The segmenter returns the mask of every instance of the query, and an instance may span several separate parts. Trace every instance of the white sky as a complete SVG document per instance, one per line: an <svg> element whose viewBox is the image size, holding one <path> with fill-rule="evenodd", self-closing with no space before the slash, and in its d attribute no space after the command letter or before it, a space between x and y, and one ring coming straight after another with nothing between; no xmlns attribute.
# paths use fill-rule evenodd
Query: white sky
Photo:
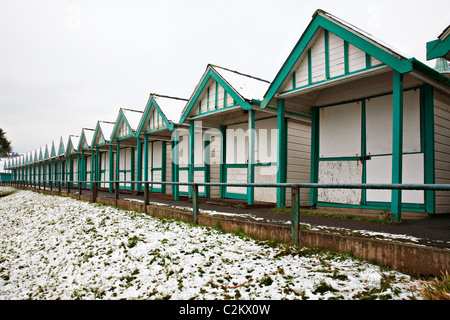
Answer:
<svg viewBox="0 0 450 320"><path fill-rule="evenodd" d="M16 152L29 152L51 141L73 134L79 135L83 127L94 128L98 120L115 121L120 107L143 110L150 93L154 93L189 98L208 64L211 63L272 81L310 21L315 10L320 8L366 31L404 53L434 67L434 61L426 62L426 42L436 39L450 22L449 15L450 4L449 0L407 1L362 1L246 0L209 1L191 0L134 0L124 1L102 0L0 0L0 127L4 129Z"/></svg>

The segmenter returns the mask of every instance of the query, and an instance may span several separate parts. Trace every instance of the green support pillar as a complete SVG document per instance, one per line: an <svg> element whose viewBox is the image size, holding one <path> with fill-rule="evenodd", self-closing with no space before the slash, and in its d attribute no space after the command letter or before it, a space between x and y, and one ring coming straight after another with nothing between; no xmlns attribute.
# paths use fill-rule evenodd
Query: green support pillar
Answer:
<svg viewBox="0 0 450 320"><path fill-rule="evenodd" d="M192 183L193 181L194 183L195 169L195 122L191 120L190 124L189 145L189 171L188 182ZM193 187L189 186L189 198L193 197L192 196L192 188Z"/></svg>
<svg viewBox="0 0 450 320"><path fill-rule="evenodd" d="M173 182L179 182L179 132L175 131L173 134L174 137L172 154L173 172L173 179L172 177ZM174 196L174 200L178 201L180 198L179 189L179 185L174 185L173 192Z"/></svg>
<svg viewBox="0 0 450 320"><path fill-rule="evenodd" d="M145 134L144 139L144 181L148 182L148 136L149 135Z"/></svg>
<svg viewBox="0 0 450 320"><path fill-rule="evenodd" d="M254 169L255 157L254 159L255 153L255 112L253 109L248 111L248 131L249 137L248 160L247 179L247 183L254 183ZM250 205L254 204L254 187L247 187L247 204Z"/></svg>
<svg viewBox="0 0 450 320"><path fill-rule="evenodd" d="M114 168L113 151L112 144L110 144L109 147L109 181L112 181L114 180ZM111 182L109 184L109 192L112 193L113 191L113 183Z"/></svg>
<svg viewBox="0 0 450 320"><path fill-rule="evenodd" d="M140 137L137 137L137 179L138 181L142 181L142 154L141 141ZM139 182L137 185L137 189L136 189L139 193L141 190L141 185Z"/></svg>
<svg viewBox="0 0 450 320"><path fill-rule="evenodd" d="M135 159L135 149L133 146L131 149L131 154L130 158L131 164L131 173L130 177L131 181L135 181L136 176L135 175L136 170ZM131 183L131 187L130 185L131 190L135 190L135 184L133 183Z"/></svg>
<svg viewBox="0 0 450 320"><path fill-rule="evenodd" d="M162 182L166 182L167 177L166 176L166 171L167 163L166 165L167 155L167 143L164 141L162 141L162 157L161 162L162 160L161 167L162 167L161 172L161 180ZM161 194L166 194L166 185L161 185Z"/></svg>
<svg viewBox="0 0 450 320"><path fill-rule="evenodd" d="M120 143L118 139L117 141L116 158L116 166L115 171L116 181L117 183L120 179L119 171L120 169ZM120 184L116 184L116 186L120 187ZM116 192L118 191L117 189Z"/></svg>
<svg viewBox="0 0 450 320"><path fill-rule="evenodd" d="M402 169L403 147L403 75L394 70L393 75L393 119L392 164L392 184L402 184ZM402 190L392 190L391 204L392 220L398 223L401 219L401 214Z"/></svg>
<svg viewBox="0 0 450 320"><path fill-rule="evenodd" d="M424 180L425 184L435 184L435 160L434 153L435 155L434 140L434 96L433 87L426 83L421 90L421 102L423 105L422 109L424 122L424 150L422 150L424 153ZM425 204L426 212L430 214L435 214L435 191L431 190L427 190L425 193Z"/></svg>
<svg viewBox="0 0 450 320"><path fill-rule="evenodd" d="M285 102L283 99L279 99L277 103L277 128L278 132L277 141L277 183L285 183L287 174L287 132L285 114ZM285 207L285 188L277 188L277 208Z"/></svg>
<svg viewBox="0 0 450 320"><path fill-rule="evenodd" d="M221 133L221 142L220 163L220 183L226 183L227 180L226 175L226 126L222 125L220 129ZM219 189L219 195L220 199L224 199L225 197L226 187L224 186L220 186Z"/></svg>

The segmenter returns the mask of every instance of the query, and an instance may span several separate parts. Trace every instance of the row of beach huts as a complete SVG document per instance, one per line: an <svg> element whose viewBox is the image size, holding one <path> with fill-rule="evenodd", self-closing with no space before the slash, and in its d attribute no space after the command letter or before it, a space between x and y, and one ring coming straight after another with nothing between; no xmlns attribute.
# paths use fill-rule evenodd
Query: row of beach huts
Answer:
<svg viewBox="0 0 450 320"><path fill-rule="evenodd" d="M113 193L114 184L104 181L121 181L120 189L141 192L145 186L129 182L142 181L249 183L378 183L447 184L450 180L450 80L446 74L429 67L414 58L408 58L356 27L322 10L316 10L310 23L272 82L214 65L208 65L190 98L181 98L152 93L141 111L121 107L115 121L98 121L94 128L82 128L80 133L55 140L20 157L7 161L5 169L10 170L13 180L33 183L50 180L76 183L83 180L83 186L90 188L90 181L101 181L99 187ZM394 211L401 204L403 211L425 214L450 213L450 196L442 191L338 189L302 189L300 200L302 206ZM263 188L228 186L199 186L200 197L219 199L240 199L250 204L261 202L271 203L279 207L290 205L290 194L282 188ZM450 33L448 27L437 39L427 43L428 59L436 59L448 66ZM164 185L154 183L149 186L151 192L177 196L189 193L189 186Z"/></svg>

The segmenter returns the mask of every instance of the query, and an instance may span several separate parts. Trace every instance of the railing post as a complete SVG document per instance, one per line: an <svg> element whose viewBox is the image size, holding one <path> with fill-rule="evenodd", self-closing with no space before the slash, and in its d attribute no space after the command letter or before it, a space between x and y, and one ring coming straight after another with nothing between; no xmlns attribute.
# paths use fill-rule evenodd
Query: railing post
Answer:
<svg viewBox="0 0 450 320"><path fill-rule="evenodd" d="M146 207L148 204L149 206L149 184L150 183L146 182L144 184L144 197Z"/></svg>
<svg viewBox="0 0 450 320"><path fill-rule="evenodd" d="M92 182L92 203L95 203L96 202L97 194L97 182Z"/></svg>
<svg viewBox="0 0 450 320"><path fill-rule="evenodd" d="M82 182L78 181L78 190L79 192L78 197L79 201L81 199L82 191L81 183Z"/></svg>
<svg viewBox="0 0 450 320"><path fill-rule="evenodd" d="M292 242L295 244L299 244L299 229L300 223L299 219L300 213L300 189L298 185L294 185L291 189L291 228Z"/></svg>
<svg viewBox="0 0 450 320"><path fill-rule="evenodd" d="M117 204L119 197L119 183L117 180L115 183L115 205L117 208Z"/></svg>
<svg viewBox="0 0 450 320"><path fill-rule="evenodd" d="M198 211L198 205L199 207L198 198L198 185L196 184L192 184L192 193L193 211L193 220L194 224L198 224L198 215L197 217Z"/></svg>

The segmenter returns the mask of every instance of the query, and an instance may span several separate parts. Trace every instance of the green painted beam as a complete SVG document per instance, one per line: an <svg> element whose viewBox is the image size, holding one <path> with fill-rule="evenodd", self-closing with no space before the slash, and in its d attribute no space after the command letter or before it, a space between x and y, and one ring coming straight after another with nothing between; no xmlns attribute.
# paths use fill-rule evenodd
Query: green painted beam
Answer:
<svg viewBox="0 0 450 320"><path fill-rule="evenodd" d="M393 126L392 149L392 184L398 184L402 183L402 174L403 144L403 75L397 71L394 71L393 76ZM392 190L391 203L391 207L392 219L396 222L401 221L401 210L402 194L401 190Z"/></svg>
<svg viewBox="0 0 450 320"><path fill-rule="evenodd" d="M287 167L287 133L285 113L285 102L283 99L279 99L277 103L277 128L278 132L277 141L277 183L286 183ZM285 188L277 188L277 208L285 207Z"/></svg>
<svg viewBox="0 0 450 320"><path fill-rule="evenodd" d="M434 136L434 96L433 87L426 83L421 89L421 103L423 106L423 122L424 128L423 132L424 158L424 184L435 184L435 159ZM435 212L435 191L431 190L427 190L425 193L425 202L426 212L433 215Z"/></svg>

